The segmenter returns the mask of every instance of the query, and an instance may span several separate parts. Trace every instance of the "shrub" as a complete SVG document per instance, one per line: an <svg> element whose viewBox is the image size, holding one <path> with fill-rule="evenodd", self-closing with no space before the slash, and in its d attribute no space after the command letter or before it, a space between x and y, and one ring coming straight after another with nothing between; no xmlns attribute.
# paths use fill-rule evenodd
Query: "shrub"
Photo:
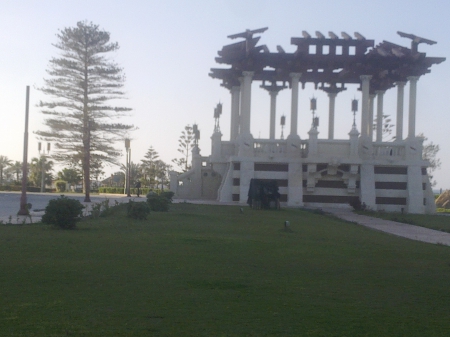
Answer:
<svg viewBox="0 0 450 337"><path fill-rule="evenodd" d="M352 208L356 211L363 211L367 208L365 203L361 203L361 200L358 198L353 198L349 203Z"/></svg>
<svg viewBox="0 0 450 337"><path fill-rule="evenodd" d="M164 191L160 193L160 196L164 197L170 201L171 203L172 201L172 199L175 193L172 191Z"/></svg>
<svg viewBox="0 0 450 337"><path fill-rule="evenodd" d="M55 182L57 191L60 192L65 192L66 188L66 184L67 184L65 181L59 180Z"/></svg>
<svg viewBox="0 0 450 337"><path fill-rule="evenodd" d="M145 220L150 212L150 208L148 204L144 202L135 202L130 200L127 206L127 217L134 219L141 220Z"/></svg>
<svg viewBox="0 0 450 337"><path fill-rule="evenodd" d="M96 218L97 217L104 217L110 214L111 212L111 208L109 204L109 199L105 199L105 200L98 203L93 203L91 206L91 210L90 212L92 217ZM117 201L115 201L116 203L117 206Z"/></svg>
<svg viewBox="0 0 450 337"><path fill-rule="evenodd" d="M149 206L152 211L157 211L155 212L162 211L168 211L171 200L166 197L158 195L153 192L151 192L147 194L147 201Z"/></svg>
<svg viewBox="0 0 450 337"><path fill-rule="evenodd" d="M80 220L82 216L82 211L84 207L78 200L68 198L61 194L61 197L57 199L53 199L49 201L49 203L45 209L45 212L42 218L42 223L50 224L63 229L72 229L76 227L76 222Z"/></svg>

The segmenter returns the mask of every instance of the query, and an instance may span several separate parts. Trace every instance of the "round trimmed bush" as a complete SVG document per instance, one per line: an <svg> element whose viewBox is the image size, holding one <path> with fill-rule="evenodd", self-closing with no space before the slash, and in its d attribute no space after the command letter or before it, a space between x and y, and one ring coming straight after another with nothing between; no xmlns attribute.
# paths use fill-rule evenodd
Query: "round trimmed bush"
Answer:
<svg viewBox="0 0 450 337"><path fill-rule="evenodd" d="M63 229L72 229L76 227L76 222L80 220L82 216L82 211L85 207L77 200L68 198L61 194L61 197L57 199L53 199L49 201L49 203L45 209L45 213L42 218L42 223L50 224Z"/></svg>

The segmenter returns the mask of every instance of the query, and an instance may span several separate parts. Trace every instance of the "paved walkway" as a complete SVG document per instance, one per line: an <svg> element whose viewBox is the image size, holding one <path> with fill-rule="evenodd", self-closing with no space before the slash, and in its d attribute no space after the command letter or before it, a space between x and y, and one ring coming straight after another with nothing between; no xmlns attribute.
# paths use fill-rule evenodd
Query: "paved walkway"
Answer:
<svg viewBox="0 0 450 337"><path fill-rule="evenodd" d="M357 214L347 209L327 208L322 210L341 219L359 224L372 229L418 241L436 244L440 244L450 246L450 233L443 232L418 226L401 223Z"/></svg>

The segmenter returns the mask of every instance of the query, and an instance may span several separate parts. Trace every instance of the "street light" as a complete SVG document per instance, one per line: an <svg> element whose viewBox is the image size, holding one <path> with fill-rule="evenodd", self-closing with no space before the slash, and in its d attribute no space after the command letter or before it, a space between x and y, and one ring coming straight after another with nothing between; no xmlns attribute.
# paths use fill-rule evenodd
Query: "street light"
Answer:
<svg viewBox="0 0 450 337"><path fill-rule="evenodd" d="M127 197L131 197L130 190L130 172L131 154L130 139L128 138L125 139L126 157L126 165L125 184L125 189L127 196Z"/></svg>
<svg viewBox="0 0 450 337"><path fill-rule="evenodd" d="M42 149L41 142L38 142L38 150L41 157L42 166L41 175L41 193L44 193L45 191L45 162L46 156L45 149ZM47 155L48 155L50 151L51 145L50 143L47 143ZM42 154L41 152L42 150Z"/></svg>

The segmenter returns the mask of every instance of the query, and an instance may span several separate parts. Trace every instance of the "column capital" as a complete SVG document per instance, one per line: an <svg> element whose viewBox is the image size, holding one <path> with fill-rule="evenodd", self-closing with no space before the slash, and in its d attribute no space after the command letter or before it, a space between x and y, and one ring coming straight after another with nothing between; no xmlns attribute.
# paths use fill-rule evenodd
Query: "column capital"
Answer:
<svg viewBox="0 0 450 337"><path fill-rule="evenodd" d="M417 82L419 78L419 76L408 76L407 79L408 81L413 82Z"/></svg>
<svg viewBox="0 0 450 337"><path fill-rule="evenodd" d="M333 98L335 98L336 97L338 93L336 92L327 92L328 97Z"/></svg>
<svg viewBox="0 0 450 337"><path fill-rule="evenodd" d="M276 91L272 90L270 92L269 90L269 95L272 97L276 97L278 95L279 91L277 89Z"/></svg>
<svg viewBox="0 0 450 337"><path fill-rule="evenodd" d="M374 99L377 95L378 94L371 93L370 95L369 93L369 98L372 99Z"/></svg>
<svg viewBox="0 0 450 337"><path fill-rule="evenodd" d="M376 90L375 93L380 96L383 95L385 95L383 94L387 91L385 90ZM370 98L370 95L369 96Z"/></svg>
<svg viewBox="0 0 450 337"><path fill-rule="evenodd" d="M299 80L302 74L303 73L290 73L289 76L293 79Z"/></svg>
<svg viewBox="0 0 450 337"><path fill-rule="evenodd" d="M231 92L236 91L234 92L239 91L240 91L240 86L232 86L230 89Z"/></svg>
<svg viewBox="0 0 450 337"><path fill-rule="evenodd" d="M404 87L405 86L407 82L405 81L399 81L394 83L399 87Z"/></svg>
<svg viewBox="0 0 450 337"><path fill-rule="evenodd" d="M242 73L244 77L253 77L254 73L253 71L243 71Z"/></svg>
<svg viewBox="0 0 450 337"><path fill-rule="evenodd" d="M360 75L360 79L363 81L370 81L372 77L372 75Z"/></svg>

